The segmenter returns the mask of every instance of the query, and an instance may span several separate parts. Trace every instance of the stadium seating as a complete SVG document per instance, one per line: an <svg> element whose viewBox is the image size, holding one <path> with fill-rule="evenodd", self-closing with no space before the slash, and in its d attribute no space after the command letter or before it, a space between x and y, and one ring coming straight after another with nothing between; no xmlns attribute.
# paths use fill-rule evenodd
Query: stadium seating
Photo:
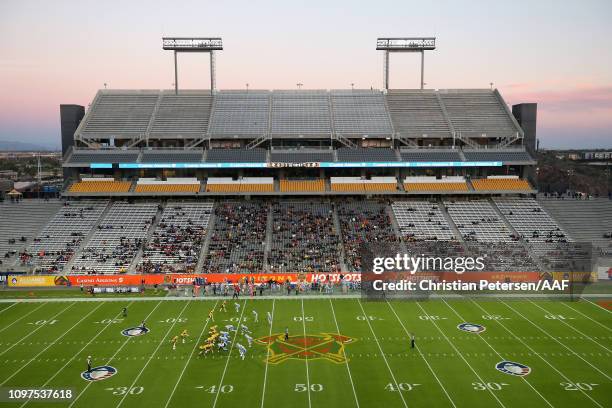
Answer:
<svg viewBox="0 0 612 408"><path fill-rule="evenodd" d="M349 192L362 193L365 191L364 184L359 182L360 183L349 183L333 182L331 185L331 191L340 192Z"/></svg>
<svg viewBox="0 0 612 408"><path fill-rule="evenodd" d="M387 101L391 117L395 131L404 136L413 137L427 135L430 137L451 137L452 133L450 129L439 101L436 95L435 91L429 90L422 91L418 90L389 90L387 96Z"/></svg>
<svg viewBox="0 0 612 408"><path fill-rule="evenodd" d="M147 273L194 273L201 251L213 206L213 202L169 202L162 213L161 218L150 239L144 248L142 256L136 268L136 272Z"/></svg>
<svg viewBox="0 0 612 408"><path fill-rule="evenodd" d="M384 95L379 90L334 90L330 92L333 116L333 127L336 132L343 135L389 135L393 132L388 111L385 105Z"/></svg>
<svg viewBox="0 0 612 408"><path fill-rule="evenodd" d="M291 163L297 163L320 162L330 162L334 161L334 156L332 151L321 151L317 152L309 151L301 152L303 151L289 151L279 152L273 150L270 155L270 162Z"/></svg>
<svg viewBox="0 0 612 408"><path fill-rule="evenodd" d="M504 150L486 150L480 149L476 150L464 149L463 151L464 155L468 161L491 161L514 162L534 162L535 160L524 150L502 149Z"/></svg>
<svg viewBox="0 0 612 408"><path fill-rule="evenodd" d="M307 202L281 202L272 204L273 224L271 246L268 261L271 272L333 272L338 270L340 245L338 234L333 225L332 210L330 204L314 201Z"/></svg>
<svg viewBox="0 0 612 408"><path fill-rule="evenodd" d="M388 148L341 148L337 150L337 158L338 162L393 162L398 161L396 154L396 150Z"/></svg>
<svg viewBox="0 0 612 408"><path fill-rule="evenodd" d="M197 163L202 161L203 154L203 150L195 150L191 151L187 150L184 151L180 150L144 150L140 159L141 163Z"/></svg>
<svg viewBox="0 0 612 408"><path fill-rule="evenodd" d="M472 179L471 182L475 190L486 191L529 191L533 190L528 181L515 178L488 178L486 179Z"/></svg>
<svg viewBox="0 0 612 408"><path fill-rule="evenodd" d="M346 265L350 271L361 271L362 263L361 254L362 246L366 244L378 244L385 245L397 242L397 238L393 230L391 221L386 211L387 207L384 203L372 201L359 201L340 203L337 206L337 211L340 227L341 237L344 249L345 258L344 259Z"/></svg>
<svg viewBox="0 0 612 408"><path fill-rule="evenodd" d="M209 129L209 134L214 137L217 136L222 137L247 135L248 136L258 136L268 133L270 102L270 93L266 91L219 91L215 95Z"/></svg>
<svg viewBox="0 0 612 408"><path fill-rule="evenodd" d="M79 247L83 240L90 232L99 219L108 204L107 200L83 200L67 202L62 207L20 256L22 265L31 265L40 270L51 273L63 271L66 264L72 259L75 252Z"/></svg>
<svg viewBox="0 0 612 408"><path fill-rule="evenodd" d="M272 96L271 123L271 135L330 135L332 131L329 93L325 91L310 90L306 91L293 91L285 90L283 91L273 91Z"/></svg>
<svg viewBox="0 0 612 408"><path fill-rule="evenodd" d="M404 180L403 185L406 192L426 192L430 191L453 192L461 192L468 191L468 185L463 177L458 176L438 178L431 176L422 176L418 177L409 177Z"/></svg>
<svg viewBox="0 0 612 408"><path fill-rule="evenodd" d="M127 272L138 251L143 247L145 239L151 226L156 221L155 217L158 210L158 203L131 203L119 201L114 203L94 231L86 246L75 259L71 269L71 273L97 273L102 274L123 273Z"/></svg>
<svg viewBox="0 0 612 408"><path fill-rule="evenodd" d="M110 180L106 179L102 181L94 181L90 179L85 181L77 182L73 183L69 188L69 192L74 193L120 193L129 191L132 183L131 182L127 182Z"/></svg>
<svg viewBox="0 0 612 408"><path fill-rule="evenodd" d="M56 199L47 200L39 199L23 199L17 202L0 202L0 260L6 268L14 261L14 255L18 254L22 249L32 242L32 240L41 230L55 215L62 208L62 202Z"/></svg>
<svg viewBox="0 0 612 408"><path fill-rule="evenodd" d="M169 178L165 181L162 181L154 179L140 178L137 182L134 192L139 193L195 193L200 191L200 181L196 178Z"/></svg>
<svg viewBox="0 0 612 408"><path fill-rule="evenodd" d="M138 159L140 152L139 150L74 150L68 159L68 163L72 164L81 163L135 163Z"/></svg>
<svg viewBox="0 0 612 408"><path fill-rule="evenodd" d="M325 183L323 179L319 179L317 180L280 180L280 192L325 192Z"/></svg>
<svg viewBox="0 0 612 408"><path fill-rule="evenodd" d="M267 161L267 153L265 149L254 148L256 149L214 149L206 151L206 162L209 163L263 163Z"/></svg>
<svg viewBox="0 0 612 408"><path fill-rule="evenodd" d="M208 252L203 264L203 273L258 273L264 271L264 258L266 243L266 235L268 214L269 210L268 206L258 202L223 202L216 205L214 211L215 217L214 228L210 237Z"/></svg>
<svg viewBox="0 0 612 408"><path fill-rule="evenodd" d="M393 212L398 223L402 236L422 240L451 240L455 238L450 226L443 215L437 203L432 203L424 201L397 201L392 204Z"/></svg>
<svg viewBox="0 0 612 408"><path fill-rule="evenodd" d="M415 149L409 150L401 148L400 153L402 161L413 162L437 162L441 161L448 162L457 162L462 161L459 152L456 150L430 149Z"/></svg>
<svg viewBox="0 0 612 408"><path fill-rule="evenodd" d="M464 240L469 241L473 240L481 242L509 242L515 240L512 236L511 232L504 222L495 211L490 202L486 200L471 200L467 201L443 201L453 221L461 233Z"/></svg>
<svg viewBox="0 0 612 408"><path fill-rule="evenodd" d="M150 126L149 137L154 138L174 138L178 137L189 138L195 138L205 136L207 132L212 106L213 98L208 91L193 91L181 90L177 96L173 90L171 91L163 91L157 108Z"/></svg>

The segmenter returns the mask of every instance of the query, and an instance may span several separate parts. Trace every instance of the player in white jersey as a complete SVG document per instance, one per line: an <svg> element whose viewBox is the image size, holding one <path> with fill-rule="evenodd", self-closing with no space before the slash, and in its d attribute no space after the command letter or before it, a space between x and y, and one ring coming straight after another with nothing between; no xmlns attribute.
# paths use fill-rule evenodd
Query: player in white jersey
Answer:
<svg viewBox="0 0 612 408"><path fill-rule="evenodd" d="M243 334L248 333L250 333L250 331L248 327L246 325L242 324L241 325L240 327Z"/></svg>
<svg viewBox="0 0 612 408"><path fill-rule="evenodd" d="M267 314L267 318L269 325L272 325L272 315L268 310Z"/></svg>
<svg viewBox="0 0 612 408"><path fill-rule="evenodd" d="M238 348L240 355L241 359L244 360L246 354L246 350L247 351L245 347L238 343L236 345L237 349Z"/></svg>
<svg viewBox="0 0 612 408"><path fill-rule="evenodd" d="M229 324L231 325L226 325L225 328L229 331L236 331L236 329L233 325Z"/></svg>
<svg viewBox="0 0 612 408"><path fill-rule="evenodd" d="M258 321L258 314L256 310L252 310L252 313L254 318L254 322L257 323Z"/></svg>
<svg viewBox="0 0 612 408"><path fill-rule="evenodd" d="M244 334L245 337L248 343L249 348L253 347L252 346L253 339L250 335L246 334Z"/></svg>
<svg viewBox="0 0 612 408"><path fill-rule="evenodd" d="M239 313L241 305L240 304L235 302L234 304L235 306L236 313Z"/></svg>
<svg viewBox="0 0 612 408"><path fill-rule="evenodd" d="M217 343L217 346L219 351L222 350L227 351L227 343L225 341L221 340L221 341Z"/></svg>

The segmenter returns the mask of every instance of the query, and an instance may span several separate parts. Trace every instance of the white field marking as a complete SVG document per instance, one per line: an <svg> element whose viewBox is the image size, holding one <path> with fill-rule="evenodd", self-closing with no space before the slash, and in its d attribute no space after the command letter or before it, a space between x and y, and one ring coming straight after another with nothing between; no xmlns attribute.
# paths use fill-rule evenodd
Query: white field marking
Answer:
<svg viewBox="0 0 612 408"><path fill-rule="evenodd" d="M40 305L29 312L23 315L8 325L0 329L0 333L9 328L13 325L29 315L35 311L48 304L48 302L47 302L40 304Z"/></svg>
<svg viewBox="0 0 612 408"><path fill-rule="evenodd" d="M264 380L262 392L261 404L261 408L264 406L265 394L267 380L268 364L269 355L270 351L269 348L270 340L269 340L271 336L274 318L275 303L275 299L273 300L272 309L272 321L270 325L269 332L267 350L266 358L266 362L264 376Z"/></svg>
<svg viewBox="0 0 612 408"><path fill-rule="evenodd" d="M37 326L37 328L33 330L27 335L23 337L9 347L3 350L0 354L0 356L4 355L4 354L23 341L42 328L46 326L44 323L43 325ZM69 308L76 304L77 303L73 303L69 305L65 308L48 319L46 320L52 320L54 319L65 311Z"/></svg>
<svg viewBox="0 0 612 408"><path fill-rule="evenodd" d="M408 408L407 403L400 389L397 381L385 356L385 354L380 344L367 315L360 299L357 299L358 303L360 306L363 313L364 319L367 323L374 338L377 344L381 354L390 374L392 379L395 384L396 389L397 389L403 403L404 407Z"/></svg>
<svg viewBox="0 0 612 408"><path fill-rule="evenodd" d="M550 367L555 371L568 382L573 382L564 374L551 364L548 360L538 353L526 343L518 336L517 336L509 329L499 320L496 320L497 323L508 332L534 354L536 355ZM596 405L601 408L603 408L602 406L583 390L579 390ZM474 301L475 300L470 299L473 303L485 313L489 314L481 305Z"/></svg>
<svg viewBox="0 0 612 408"><path fill-rule="evenodd" d="M612 332L612 329L609 327L595 320L589 316L583 313L577 309L572 307L568 304L565 302L561 302L563 305L572 310L587 318L589 320L606 329L607 330Z"/></svg>
<svg viewBox="0 0 612 408"><path fill-rule="evenodd" d="M13 303L7 307L0 310L0 314L11 308L17 304L18 303Z"/></svg>
<svg viewBox="0 0 612 408"><path fill-rule="evenodd" d="M308 398L308 406L311 407L310 383L309 373L308 360L307 353L306 350L304 354L305 360L306 374L307 380L307 384L308 390L307 388ZM304 305L303 298L301 302L302 316L303 327L304 341L304 346L305 350L307 349L306 336L305 314L304 313Z"/></svg>
<svg viewBox="0 0 612 408"><path fill-rule="evenodd" d="M465 358L463 355L437 324L434 319L427 318L436 328L440 332L444 338L451 346L455 351L456 353L466 364L478 379L481 383L486 384L486 381L483 380L477 372L472 366ZM500 406L505 408L505 406L493 391L487 386L488 391L494 398ZM424 309L420 302L416 302L416 303L425 315L429 316L428 312Z"/></svg>
<svg viewBox="0 0 612 408"><path fill-rule="evenodd" d="M201 340L209 323L212 321L207 318L206 322L197 340L194 345L193 349L182 370L174 386L170 395L167 400L166 404L164 406L165 408L169 405L172 398L184 374L188 365L196 351L198 346L198 344ZM216 309L219 300L217 300L213 306L213 310Z"/></svg>
<svg viewBox="0 0 612 408"><path fill-rule="evenodd" d="M120 312L112 319L100 330L96 334L93 338L89 340L87 344L86 344L77 352L58 370L41 386L39 388L43 388L57 376L61 372L81 353L103 332L112 324L112 320L120 316L123 312ZM24 402L20 407L21 408L25 407L32 400L30 399ZM127 306L129 307L133 302L132 300Z"/></svg>
<svg viewBox="0 0 612 408"><path fill-rule="evenodd" d="M115 352L107 361L104 365L109 365L110 363L115 357L123 348L126 345L135 337L130 336L126 338L121 345ZM72 407L76 402L86 391L93 382L89 380L88 382L81 392L74 398L68 408ZM153 313L162 302L160 299L156 305L143 320L144 321L148 320Z"/></svg>
<svg viewBox="0 0 612 408"><path fill-rule="evenodd" d="M612 311L609 310L601 306L596 303L589 300L585 297L582 297L580 298L595 306L599 309L600 309L608 313L612 313Z"/></svg>
<svg viewBox="0 0 612 408"><path fill-rule="evenodd" d="M170 327L166 332L164 336L155 349L147 359L144 365L139 372L130 385L127 389L131 390L134 386L148 365L153 359L162 345L166 342L166 339L176 324L179 321L185 310L191 303L193 301L189 300L185 302L185 306L181 310L179 314ZM117 408L120 407L125 399L129 394L127 391L116 406Z"/></svg>
<svg viewBox="0 0 612 408"><path fill-rule="evenodd" d="M551 335L544 329L532 321L527 317L522 314L504 301L500 302L513 311L518 315L535 327L547 336L562 346L587 364L592 368L604 376L610 381L612 381L612 378L595 366L581 356L573 350Z"/></svg>
<svg viewBox="0 0 612 408"><path fill-rule="evenodd" d="M446 389L420 350L420 349L415 343L415 347L420 356L426 364L429 369L440 386L444 393L447 397L452 406L456 408L456 406L454 402L448 393ZM407 338L410 338L410 334L402 321L388 300L385 300L390 308L407 335Z"/></svg>
<svg viewBox="0 0 612 408"><path fill-rule="evenodd" d="M71 327L63 332L60 336L50 343L42 350L24 364L23 364L1 383L0 382L0 386L4 385L8 381L12 378L27 366L33 361L35 360L42 354L61 339L84 320L103 305L102 301L101 303L84 316Z"/></svg>
<svg viewBox="0 0 612 408"><path fill-rule="evenodd" d="M519 378L521 378L536 394L543 399L546 404L552 408L553 406L533 385L529 382L525 376ZM502 361L506 360L486 339L485 337L478 335L477 337L484 341L487 345ZM447 303L447 301L443 299L443 302L458 316L461 321L466 321L451 305Z"/></svg>
<svg viewBox="0 0 612 408"><path fill-rule="evenodd" d="M226 362L219 384L212 407L216 407L216 405L221 388L223 384L224 377L226 373L227 369L233 349L237 341L238 334L246 306L247 301L246 299L242 305L242 311L236 326L236 333L230 347L227 357Z"/></svg>
<svg viewBox="0 0 612 408"><path fill-rule="evenodd" d="M609 349L592 338L574 327L574 326L569 324L563 320L559 319L558 321L559 321L573 330L592 342L606 350L607 352L612 353L612 350ZM550 314L551 313L536 303L530 300L528 301L532 303L532 304L539 308L543 311L548 314ZM543 332L551 337L547 332L541 329ZM504 303L505 304L506 303L502 301L502 303ZM511 307L507 305L507 306L511 308Z"/></svg>
<svg viewBox="0 0 612 408"><path fill-rule="evenodd" d="M348 375L350 380L353 393L355 399L356 407L359 408L359 404L358 399L353 381L346 354L344 347L342 348ZM340 330L338 322L335 313L333 303L331 298L329 299L333 317L337 331L338 335L340 335Z"/></svg>

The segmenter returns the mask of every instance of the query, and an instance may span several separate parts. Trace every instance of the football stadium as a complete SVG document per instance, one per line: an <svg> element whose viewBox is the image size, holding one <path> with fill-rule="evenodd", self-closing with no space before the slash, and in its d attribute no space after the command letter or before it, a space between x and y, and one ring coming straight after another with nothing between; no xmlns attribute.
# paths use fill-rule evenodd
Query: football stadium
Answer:
<svg viewBox="0 0 612 408"><path fill-rule="evenodd" d="M403 407L612 407L612 200L608 197L581 197L581 193L551 194L538 187L537 100L509 105L497 87L430 89L424 81L427 61L443 39L432 37L372 37L371 50L382 57L383 88L295 89L216 89L217 59L224 55L223 37L161 37L158 52L172 58L174 81L171 89L98 89L88 105L61 103L61 182L57 195L26 195L13 188L0 203L0 406L5 407ZM206 57L211 89L182 89L177 55ZM390 53L419 60L420 87L410 90L391 87Z"/></svg>

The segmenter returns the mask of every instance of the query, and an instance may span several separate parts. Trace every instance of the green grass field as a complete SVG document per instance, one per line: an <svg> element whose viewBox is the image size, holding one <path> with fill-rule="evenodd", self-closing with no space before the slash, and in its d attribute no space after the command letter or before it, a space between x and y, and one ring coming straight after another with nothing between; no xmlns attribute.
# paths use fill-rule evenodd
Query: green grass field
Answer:
<svg viewBox="0 0 612 408"><path fill-rule="evenodd" d="M262 339L263 344L254 343L242 361L233 341L229 351L198 358L197 347L208 334L207 313L217 302L213 300L123 300L87 302L64 301L0 303L0 387L4 390L34 388L72 389L76 397L69 402L0 402L0 406L149 407L420 407L612 407L612 312L590 301L566 302L518 300L435 300L423 302L363 302L357 299L280 299L272 300L240 299L241 313L235 313L233 301L228 300L228 311L214 313L217 326L241 322L250 327L253 337ZM91 383L81 378L89 354L95 366L109 365L117 369L115 376ZM518 377L498 371L494 366L505 359L531 367L529 375ZM139 325L145 319L151 332L139 337L122 336L121 330ZM169 339L186 328L191 336L173 352ZM483 325L487 330L479 334L460 331L456 325L466 322ZM410 350L410 332L415 334L417 349ZM272 327L267 323L266 312L274 313ZM121 318L121 307L128 306L128 318ZM291 338L286 343L282 337L287 327ZM268 348L268 335L279 335ZM254 323L252 310L258 311L259 323ZM237 342L248 344L240 334Z"/></svg>

